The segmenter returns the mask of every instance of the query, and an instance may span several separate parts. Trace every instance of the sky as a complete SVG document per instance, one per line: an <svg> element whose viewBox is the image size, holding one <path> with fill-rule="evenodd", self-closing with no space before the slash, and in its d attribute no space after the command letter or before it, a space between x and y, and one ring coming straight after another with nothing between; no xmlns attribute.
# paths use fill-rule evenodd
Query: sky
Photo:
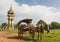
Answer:
<svg viewBox="0 0 60 42"><path fill-rule="evenodd" d="M7 13L11 5L12 2L12 7L15 13L14 16L14 23L18 23L20 20L28 18L29 19L33 19L32 24L36 24L40 19L44 20L47 24L49 24L53 21L55 21L60 22L60 7L59 3L60 5L60 0L0 0L0 24L3 23L7 22Z"/></svg>

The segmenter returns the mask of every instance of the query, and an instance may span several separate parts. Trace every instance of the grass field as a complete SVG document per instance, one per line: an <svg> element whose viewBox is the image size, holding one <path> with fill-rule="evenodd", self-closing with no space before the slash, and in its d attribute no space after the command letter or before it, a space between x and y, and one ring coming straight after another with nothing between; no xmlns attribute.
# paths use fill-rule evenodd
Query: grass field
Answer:
<svg viewBox="0 0 60 42"><path fill-rule="evenodd" d="M26 35L27 39L28 37L29 39L25 41L30 42L60 42L60 30L58 29L57 28L54 32L54 30L50 30L50 33L47 34L46 31L43 35L43 39L41 40L37 40L37 32L34 39L35 40L30 39L32 38Z"/></svg>
<svg viewBox="0 0 60 42"><path fill-rule="evenodd" d="M45 30L45 33L43 35L43 39L41 40L37 40L37 33L35 33L35 37L34 40L29 36L28 32L24 32L24 38L26 38L22 40L25 40L27 42L60 42L60 29L56 29L54 32L54 30L50 30L50 33L47 34ZM4 31L9 34L13 33L17 33L17 31L11 32L10 32Z"/></svg>

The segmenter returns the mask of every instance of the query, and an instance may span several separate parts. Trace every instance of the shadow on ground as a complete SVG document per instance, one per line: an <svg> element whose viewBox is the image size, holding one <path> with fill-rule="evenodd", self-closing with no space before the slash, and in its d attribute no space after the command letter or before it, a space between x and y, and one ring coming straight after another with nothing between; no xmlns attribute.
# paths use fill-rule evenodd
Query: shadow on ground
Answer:
<svg viewBox="0 0 60 42"><path fill-rule="evenodd" d="M19 39L27 41L38 42L41 40L35 39L34 39L27 37L23 37L22 39L17 36L12 36L14 37L6 37L9 39Z"/></svg>
<svg viewBox="0 0 60 42"><path fill-rule="evenodd" d="M17 36L13 36L11 37L6 37L9 39L21 39Z"/></svg>

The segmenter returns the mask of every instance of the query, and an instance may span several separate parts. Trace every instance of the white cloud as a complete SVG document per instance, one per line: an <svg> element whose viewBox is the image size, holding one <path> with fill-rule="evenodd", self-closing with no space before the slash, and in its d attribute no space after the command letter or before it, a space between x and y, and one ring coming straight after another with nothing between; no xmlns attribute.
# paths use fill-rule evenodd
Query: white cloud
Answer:
<svg viewBox="0 0 60 42"><path fill-rule="evenodd" d="M14 22L17 22L24 18L32 18L33 20L34 25L36 23L37 23L38 20L42 19L48 23L53 22L51 21L56 21L60 22L60 11L59 11L55 8L54 7L50 7L38 5L34 6L30 6L26 4L19 5L15 0L12 0L13 9L15 13L15 18ZM0 19L1 19L0 23L5 21L6 22L7 22L7 18L6 15L7 17L7 12L10 6L11 1L9 0L0 0L0 17L1 15ZM2 18L3 18L3 19L2 20Z"/></svg>

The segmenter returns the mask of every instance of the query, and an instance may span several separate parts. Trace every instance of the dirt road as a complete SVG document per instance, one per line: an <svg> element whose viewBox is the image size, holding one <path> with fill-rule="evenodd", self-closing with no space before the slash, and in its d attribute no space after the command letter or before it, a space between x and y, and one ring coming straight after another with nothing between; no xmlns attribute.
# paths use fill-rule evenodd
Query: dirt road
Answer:
<svg viewBox="0 0 60 42"><path fill-rule="evenodd" d="M7 34L3 32L0 32L0 42L26 42L23 40L19 39L15 39L13 38L9 39L9 37L12 37L18 35L16 34Z"/></svg>

